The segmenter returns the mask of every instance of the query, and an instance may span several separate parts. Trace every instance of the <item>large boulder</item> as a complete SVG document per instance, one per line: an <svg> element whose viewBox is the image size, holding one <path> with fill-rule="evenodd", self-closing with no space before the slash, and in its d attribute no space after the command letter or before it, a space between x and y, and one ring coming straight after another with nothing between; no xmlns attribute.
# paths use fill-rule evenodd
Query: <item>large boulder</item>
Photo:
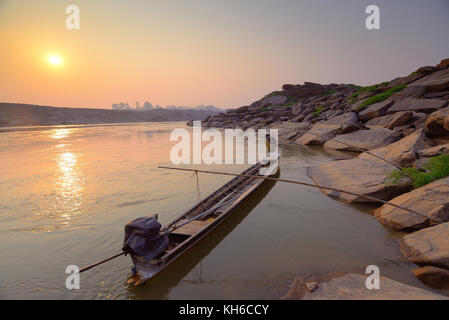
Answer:
<svg viewBox="0 0 449 320"><path fill-rule="evenodd" d="M375 149L370 151L374 156L365 152L358 156L359 159L364 159L377 162L385 162L377 157L390 161L396 165L403 166L407 166L412 164L416 160L417 152L420 150L425 149L431 146L431 141L426 137L423 129L420 129L406 137L396 142L384 147Z"/></svg>
<svg viewBox="0 0 449 320"><path fill-rule="evenodd" d="M426 123L426 129L433 135L449 135L449 108L444 108L433 113L427 118Z"/></svg>
<svg viewBox="0 0 449 320"><path fill-rule="evenodd" d="M296 277L290 288L289 292L280 299L293 300L297 299L310 300L445 300L449 298L420 288L413 287L382 276L380 278L380 288L369 290L366 285L368 275L363 275L355 273L346 273L348 274L339 275L325 279L319 282L310 282L305 284L300 277Z"/></svg>
<svg viewBox="0 0 449 320"><path fill-rule="evenodd" d="M412 121L414 114L412 111L406 111L402 112L398 112L394 114L388 115L383 116L369 120L365 125L366 127L371 129L380 128L394 129L396 127L404 125Z"/></svg>
<svg viewBox="0 0 449 320"><path fill-rule="evenodd" d="M441 60L441 61L437 66L436 64L436 68L440 69L444 69L449 67L449 58Z"/></svg>
<svg viewBox="0 0 449 320"><path fill-rule="evenodd" d="M367 121L374 118L385 115L387 110L395 103L392 99L389 99L384 101L377 103L371 105L359 113L359 117L361 121Z"/></svg>
<svg viewBox="0 0 449 320"><path fill-rule="evenodd" d="M449 222L448 222L420 230L407 235L398 240L401 252L407 259L419 265L430 265L449 269Z"/></svg>
<svg viewBox="0 0 449 320"><path fill-rule="evenodd" d="M261 100L257 107L260 108L268 106L281 105L282 105L287 102L288 98L286 96L282 95L276 95L268 97L267 97Z"/></svg>
<svg viewBox="0 0 449 320"><path fill-rule="evenodd" d="M449 144L442 144L444 145L439 145L418 151L418 156L421 157L432 157L444 154L449 154Z"/></svg>
<svg viewBox="0 0 449 320"><path fill-rule="evenodd" d="M449 67L432 73L429 75L409 84L409 87L424 87L427 93L430 92L444 91L449 89Z"/></svg>
<svg viewBox="0 0 449 320"><path fill-rule="evenodd" d="M443 287L449 283L449 270L432 266L426 266L411 270L414 275L427 284L438 287L441 286Z"/></svg>
<svg viewBox="0 0 449 320"><path fill-rule="evenodd" d="M363 159L351 159L347 160L334 161L307 168L306 172L313 180L318 185L352 192L360 195L369 196L383 200L388 200L411 189L411 183L409 179L402 179L396 184L391 184L387 183L387 175L396 168L385 162L380 162ZM349 203L354 202L375 202L363 197L336 191L321 189L325 194L331 197L337 198Z"/></svg>
<svg viewBox="0 0 449 320"><path fill-rule="evenodd" d="M328 141L324 144L324 148L345 151L363 152L363 150L369 150L386 146L400 139L400 134L391 130L383 128L378 128L371 130L360 130L345 134L336 136L334 139Z"/></svg>
<svg viewBox="0 0 449 320"><path fill-rule="evenodd" d="M397 197L391 200L390 202L413 210L423 214L422 216L414 213L385 204L374 211L374 216L382 223L396 229L409 231L421 229L430 226L432 222L438 222L440 223L449 221L449 177L436 181Z"/></svg>
<svg viewBox="0 0 449 320"><path fill-rule="evenodd" d="M387 113L390 114L397 112L406 111L413 111L418 112L431 113L445 107L448 103L448 101L440 99L426 99L408 98L397 101L393 106L388 109Z"/></svg>
<svg viewBox="0 0 449 320"><path fill-rule="evenodd" d="M297 143L305 145L323 145L327 141L334 138L336 135L353 131L359 129L358 122L358 117L356 113L352 112L346 113L326 121L315 124L309 131L296 141Z"/></svg>

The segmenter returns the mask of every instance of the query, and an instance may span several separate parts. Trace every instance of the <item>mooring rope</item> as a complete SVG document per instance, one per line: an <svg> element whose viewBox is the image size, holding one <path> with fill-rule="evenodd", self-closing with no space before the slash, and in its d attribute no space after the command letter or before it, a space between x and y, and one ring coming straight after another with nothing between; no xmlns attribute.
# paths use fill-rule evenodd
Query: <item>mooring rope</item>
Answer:
<svg viewBox="0 0 449 320"><path fill-rule="evenodd" d="M353 148L357 149L370 155L389 164L393 166L404 173L405 174L410 177L408 173L404 171L401 167L392 162L377 155L362 147L356 146L333 138L332 140L338 143L340 143ZM319 138L327 139L329 137L322 135L321 135L314 133L308 132L311 130L293 129L285 127L280 128L284 129L297 132L302 132L306 134L310 134Z"/></svg>
<svg viewBox="0 0 449 320"><path fill-rule="evenodd" d="M334 191L348 194L356 196L367 199L372 201L379 202L404 210L417 215L422 216L432 222L437 223L441 223L441 221L438 221L422 213L412 209L387 201L370 196L364 195L349 191L343 190L338 188L328 187L316 184L293 180L269 177L256 175L236 174L232 173L203 170L183 168L170 167L164 166L158 166L158 168L165 169L185 171L197 171L203 173L222 175L235 176L241 176L251 178L270 180L272 181L289 183L313 187L321 189Z"/></svg>
<svg viewBox="0 0 449 320"><path fill-rule="evenodd" d="M196 169L194 174L196 177L196 182L197 198L197 203L200 203L201 199L200 191L199 180L198 172Z"/></svg>

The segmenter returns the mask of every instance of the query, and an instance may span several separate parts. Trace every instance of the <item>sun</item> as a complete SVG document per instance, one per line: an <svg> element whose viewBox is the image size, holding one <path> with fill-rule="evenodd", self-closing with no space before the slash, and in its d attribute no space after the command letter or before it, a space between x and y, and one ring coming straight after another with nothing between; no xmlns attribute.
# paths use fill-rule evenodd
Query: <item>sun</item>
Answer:
<svg viewBox="0 0 449 320"><path fill-rule="evenodd" d="M47 59L50 65L54 66L56 67L61 65L63 61L62 62L62 58L59 55L55 54L52 54L48 55Z"/></svg>

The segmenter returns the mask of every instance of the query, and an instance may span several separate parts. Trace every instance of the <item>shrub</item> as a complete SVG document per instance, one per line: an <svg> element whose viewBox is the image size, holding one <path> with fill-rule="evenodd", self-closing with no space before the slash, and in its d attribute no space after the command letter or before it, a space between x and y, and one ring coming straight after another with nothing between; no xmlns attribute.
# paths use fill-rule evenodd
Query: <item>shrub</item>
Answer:
<svg viewBox="0 0 449 320"><path fill-rule="evenodd" d="M371 97L364 100L361 105L356 108L357 111L360 111L364 109L368 106L375 103L383 101L387 99L396 92L403 90L406 86L407 85L401 85L394 87L384 92Z"/></svg>
<svg viewBox="0 0 449 320"><path fill-rule="evenodd" d="M401 170L397 169L394 170L388 175L387 179L388 183L396 184L398 180L404 177L408 177L412 179L413 184L414 188L418 188L436 180L449 176L449 154L445 154L430 158L427 164L424 165L421 169L412 167L413 168L407 168L401 167Z"/></svg>
<svg viewBox="0 0 449 320"><path fill-rule="evenodd" d="M322 107L316 107L312 113L313 115L318 116L319 116L319 114L326 108Z"/></svg>

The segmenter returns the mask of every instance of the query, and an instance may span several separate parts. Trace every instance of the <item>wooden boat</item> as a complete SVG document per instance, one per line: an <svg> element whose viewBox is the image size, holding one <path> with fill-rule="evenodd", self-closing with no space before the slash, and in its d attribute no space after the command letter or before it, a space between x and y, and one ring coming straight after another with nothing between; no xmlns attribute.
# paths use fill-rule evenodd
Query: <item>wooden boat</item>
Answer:
<svg viewBox="0 0 449 320"><path fill-rule="evenodd" d="M139 285L153 277L187 251L209 233L218 226L236 210L248 196L252 194L266 180L241 176L237 176L215 191L207 197L177 218L166 227L159 232L161 233L168 232L168 245L163 252L149 262L142 257L135 255L131 255L132 260L134 265L133 270L133 274L128 280L128 284ZM275 174L278 170L279 154L272 155L271 158L276 160L271 162L261 161L242 172L245 175L259 175L260 169L265 168L263 176L269 176Z"/></svg>

